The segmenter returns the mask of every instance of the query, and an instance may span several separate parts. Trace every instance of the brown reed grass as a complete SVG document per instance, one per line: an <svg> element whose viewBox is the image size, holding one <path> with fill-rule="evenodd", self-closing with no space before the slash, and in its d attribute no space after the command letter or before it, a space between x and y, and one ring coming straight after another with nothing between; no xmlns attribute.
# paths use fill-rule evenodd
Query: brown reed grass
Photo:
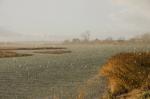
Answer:
<svg viewBox="0 0 150 99"><path fill-rule="evenodd" d="M150 88L150 56L150 52L138 52L134 53L121 53L114 56L109 59L104 65L100 71L100 75L101 74L107 78L109 83L109 87L112 94L116 95L124 93L133 90L131 89L140 88Z"/></svg>

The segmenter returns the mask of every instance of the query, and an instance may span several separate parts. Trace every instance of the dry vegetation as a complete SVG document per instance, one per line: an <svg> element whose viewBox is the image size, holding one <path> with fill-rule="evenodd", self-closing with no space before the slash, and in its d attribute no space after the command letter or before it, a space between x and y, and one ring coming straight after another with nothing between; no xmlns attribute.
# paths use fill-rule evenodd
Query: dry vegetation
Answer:
<svg viewBox="0 0 150 99"><path fill-rule="evenodd" d="M111 57L103 66L101 69L99 74L90 79L80 88L78 98L76 99L149 99L150 95L150 71L150 52L139 52L135 53L121 53ZM103 83L103 86L101 86L102 82L105 83L102 80L102 76L106 77L108 83L105 82L107 85L105 86ZM103 97L100 93L103 93L99 90L102 89L102 88L106 90L106 92ZM107 86L108 84L108 87L106 87Z"/></svg>
<svg viewBox="0 0 150 99"><path fill-rule="evenodd" d="M110 93L112 93L113 96L122 95L120 94L126 93L135 89L148 90L150 90L150 56L150 52L140 53L141 52L137 53L121 53L110 58L100 71L100 72L103 76L107 77L109 83Z"/></svg>
<svg viewBox="0 0 150 99"><path fill-rule="evenodd" d="M28 47L26 48L0 48L0 50L53 50L64 49L68 49L64 47Z"/></svg>
<svg viewBox="0 0 150 99"><path fill-rule="evenodd" d="M31 54L24 54L18 53L11 51L0 50L0 58L13 57L20 57L27 56L31 56Z"/></svg>
<svg viewBox="0 0 150 99"><path fill-rule="evenodd" d="M31 54L17 53L17 51L25 50L26 51L36 51L33 53L47 54L59 54L70 53L72 52L68 50L64 50L67 48L63 47L28 47L24 48L20 47L22 48L12 47L6 47L4 48L0 48L0 58L11 57L16 57L27 56L31 56Z"/></svg>
<svg viewBox="0 0 150 99"><path fill-rule="evenodd" d="M67 50L53 50L49 51L35 51L34 53L47 54L60 54L71 53L71 51Z"/></svg>

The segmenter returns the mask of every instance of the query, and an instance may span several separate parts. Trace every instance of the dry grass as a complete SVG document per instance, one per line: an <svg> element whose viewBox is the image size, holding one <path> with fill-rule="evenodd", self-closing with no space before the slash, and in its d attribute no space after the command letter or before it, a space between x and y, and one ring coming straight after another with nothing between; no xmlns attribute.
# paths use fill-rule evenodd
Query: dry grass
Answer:
<svg viewBox="0 0 150 99"><path fill-rule="evenodd" d="M0 58L15 57L20 57L27 56L31 56L31 54L23 54L19 53L21 54L11 51L0 50Z"/></svg>
<svg viewBox="0 0 150 99"><path fill-rule="evenodd" d="M68 48L62 47L34 47L20 48L14 48L10 47L12 48L0 48L0 50L55 50L62 49L66 49Z"/></svg>
<svg viewBox="0 0 150 99"><path fill-rule="evenodd" d="M149 89L150 87L150 56L150 52L145 52L140 53L141 52L137 53L121 53L110 58L100 71L100 75L101 74L106 77L107 77L109 83L109 87L112 94L114 95L118 95L132 90L132 89L139 88Z"/></svg>
<svg viewBox="0 0 150 99"><path fill-rule="evenodd" d="M71 53L71 51L67 50L53 50L49 51L35 51L34 53L47 54L60 54Z"/></svg>

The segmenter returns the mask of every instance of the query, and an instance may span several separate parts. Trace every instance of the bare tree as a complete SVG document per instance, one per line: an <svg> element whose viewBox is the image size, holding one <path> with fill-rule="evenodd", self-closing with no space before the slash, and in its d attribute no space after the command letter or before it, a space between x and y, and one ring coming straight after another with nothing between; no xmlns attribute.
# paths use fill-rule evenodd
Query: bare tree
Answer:
<svg viewBox="0 0 150 99"><path fill-rule="evenodd" d="M90 40L90 31L86 30L88 31L85 31L85 32L81 34L81 38L82 37L84 42L89 42Z"/></svg>

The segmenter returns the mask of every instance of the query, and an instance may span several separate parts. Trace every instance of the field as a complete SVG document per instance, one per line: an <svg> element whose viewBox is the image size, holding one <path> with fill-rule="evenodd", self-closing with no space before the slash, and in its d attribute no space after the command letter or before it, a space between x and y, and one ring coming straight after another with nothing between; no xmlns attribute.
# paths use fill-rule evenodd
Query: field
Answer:
<svg viewBox="0 0 150 99"><path fill-rule="evenodd" d="M109 57L117 53L124 52L146 51L150 51L150 45L140 44L120 44L122 45L101 44L85 45L58 45L67 48L72 53L58 54L44 54L34 53L34 55L33 56L23 57L1 58L0 61L0 99L75 99L78 95L79 89L83 87L88 80L94 77L99 71L99 70ZM104 90L104 86L106 85L104 79L102 78L99 85L99 95L103 94ZM91 97L96 94L96 92L89 95L86 95L90 98L89 99L95 98Z"/></svg>

